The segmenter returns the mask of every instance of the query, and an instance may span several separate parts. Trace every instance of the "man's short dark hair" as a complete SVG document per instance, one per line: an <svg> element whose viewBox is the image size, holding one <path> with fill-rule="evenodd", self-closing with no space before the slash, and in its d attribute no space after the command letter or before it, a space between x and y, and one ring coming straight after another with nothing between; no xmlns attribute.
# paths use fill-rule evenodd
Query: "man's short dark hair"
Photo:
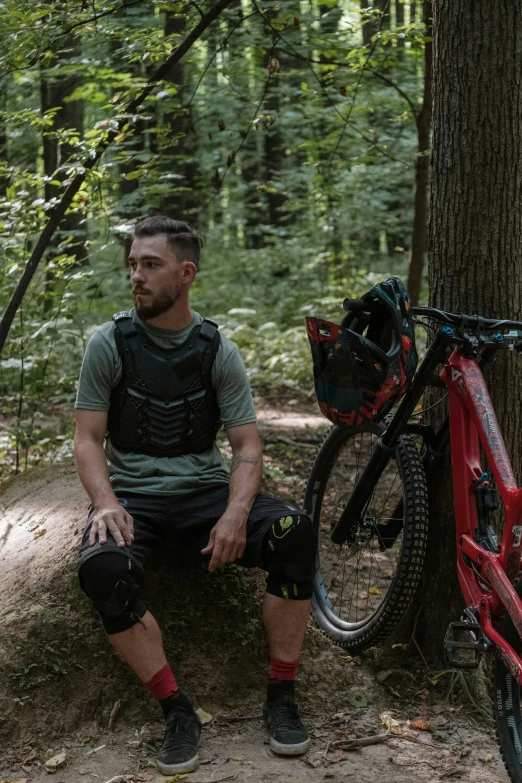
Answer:
<svg viewBox="0 0 522 783"><path fill-rule="evenodd" d="M160 235L165 235L168 243L179 261L184 260L193 262L199 270L200 250L204 243L204 239L201 233L192 225L184 221L176 220L164 215L158 215L141 219L136 225L134 231L134 237L150 237Z"/></svg>

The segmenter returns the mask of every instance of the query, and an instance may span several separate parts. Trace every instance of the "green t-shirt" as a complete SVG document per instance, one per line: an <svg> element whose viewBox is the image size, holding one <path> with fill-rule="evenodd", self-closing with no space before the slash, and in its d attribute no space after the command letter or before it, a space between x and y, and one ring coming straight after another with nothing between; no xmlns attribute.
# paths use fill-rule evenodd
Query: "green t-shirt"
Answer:
<svg viewBox="0 0 522 783"><path fill-rule="evenodd" d="M150 494L180 494L194 491L212 484L228 482L229 473L222 456L216 444L204 452L173 457L154 457L133 452L121 452L107 440L105 444L105 453L108 461L111 484L115 491L129 491ZM111 392L121 378L122 367L114 337L115 324L111 321L105 323L94 332L89 341L83 359L75 408L93 410L109 410ZM216 393L223 426L227 429L256 421L251 389L244 365L236 345L221 333L220 345L212 368L211 381ZM155 327L141 320L132 309L131 316L159 347L168 348L182 344L188 337L194 326L202 322L202 316L195 312L192 321L181 330L168 330Z"/></svg>

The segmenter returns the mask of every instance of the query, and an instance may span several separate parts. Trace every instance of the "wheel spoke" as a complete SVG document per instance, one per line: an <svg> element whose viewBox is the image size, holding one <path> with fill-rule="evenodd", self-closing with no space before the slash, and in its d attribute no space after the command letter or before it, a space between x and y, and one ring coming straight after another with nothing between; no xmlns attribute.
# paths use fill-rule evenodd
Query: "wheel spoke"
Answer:
<svg viewBox="0 0 522 783"><path fill-rule="evenodd" d="M323 613L326 633L329 626L345 633L345 623L352 624L355 629L346 632L355 638L359 635L367 643L371 636L366 628L370 618L390 599L390 588L393 583L396 587L405 576L397 576L397 566L403 550L404 532L403 517L399 512L409 496L405 493L419 490L418 483L412 483L404 469L412 459L410 452L398 451L373 486L360 519L348 533L346 541L340 546L331 541L332 526L342 512L363 474L377 442L378 431L372 422L353 433L349 430L345 436L337 430L332 431L332 451L323 452L328 463L321 465L320 475L325 482L324 491L316 509L319 521L319 578L314 583L314 611L318 620ZM423 555L423 542L414 547L415 554ZM413 578L409 570L406 585L411 588ZM387 525L392 525L388 540L385 531Z"/></svg>

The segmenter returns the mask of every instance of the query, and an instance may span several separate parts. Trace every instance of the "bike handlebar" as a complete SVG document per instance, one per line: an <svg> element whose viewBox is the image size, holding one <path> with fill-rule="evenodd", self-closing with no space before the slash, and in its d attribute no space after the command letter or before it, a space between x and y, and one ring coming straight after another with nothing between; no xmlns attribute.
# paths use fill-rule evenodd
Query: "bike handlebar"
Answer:
<svg viewBox="0 0 522 783"><path fill-rule="evenodd" d="M445 324L451 324L457 326L466 326L471 329L478 328L485 331L518 330L522 330L522 322L515 321L504 319L490 319L475 315L469 315L462 313L458 314L452 313L429 307L413 307L412 310L413 315L422 316L427 317Z"/></svg>
<svg viewBox="0 0 522 783"><path fill-rule="evenodd" d="M412 310L413 315L421 316L430 318L444 324L449 324L457 326L466 326L471 329L480 329L486 331L500 331L505 329L522 330L522 322L503 319L490 319L475 315L468 315L463 313L457 314L430 307L413 307ZM372 312L372 303L364 299L352 299L346 298L343 303L344 310L355 313L368 312Z"/></svg>

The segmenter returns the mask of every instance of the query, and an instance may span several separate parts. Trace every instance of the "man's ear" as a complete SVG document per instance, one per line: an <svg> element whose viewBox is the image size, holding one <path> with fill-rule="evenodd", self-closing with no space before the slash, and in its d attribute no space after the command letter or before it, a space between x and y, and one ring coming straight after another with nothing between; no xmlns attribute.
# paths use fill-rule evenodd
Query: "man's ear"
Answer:
<svg viewBox="0 0 522 783"><path fill-rule="evenodd" d="M198 271L196 265L192 262L188 261L184 261L183 263L182 282L187 284L192 282L196 275Z"/></svg>

